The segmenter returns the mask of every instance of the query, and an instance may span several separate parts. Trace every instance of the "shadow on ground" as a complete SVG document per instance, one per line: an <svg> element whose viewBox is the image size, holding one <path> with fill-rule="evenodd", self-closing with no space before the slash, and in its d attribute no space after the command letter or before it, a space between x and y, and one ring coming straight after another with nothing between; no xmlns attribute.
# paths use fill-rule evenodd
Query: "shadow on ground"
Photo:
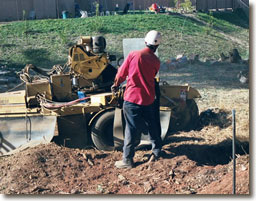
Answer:
<svg viewBox="0 0 256 201"><path fill-rule="evenodd" d="M0 60L0 65L4 65L3 64L10 69L14 69L17 71L18 71L24 68L26 64L32 64L38 67L48 68L49 69L53 67L53 65L59 64L63 65L66 63L66 59L65 58L62 60L54 60L54 61L50 59L50 53L47 49L41 48L38 49L34 48L28 48L30 49L26 49L22 50L22 54L23 54L25 59L25 63L12 63L8 61L2 60Z"/></svg>
<svg viewBox="0 0 256 201"><path fill-rule="evenodd" d="M201 166L206 165L212 165L212 166L228 164L231 161L232 157L232 141L231 139L227 139L218 144L212 144L214 145L206 144L201 145L199 144L183 144L176 146L171 146L171 145L167 148L164 149L172 154L167 154L162 158L173 158L174 156L178 156L185 155L191 160L195 161L197 164ZM242 142L236 141L236 154L242 155L247 154L249 154L249 142ZM189 140L189 138L179 137L169 137L167 141L168 143L172 142L179 141ZM198 141L202 141L204 139L197 139ZM192 137L190 140L194 140Z"/></svg>
<svg viewBox="0 0 256 201"><path fill-rule="evenodd" d="M30 63L36 65L40 63L47 64L45 63L50 63L50 61L49 57L50 53L45 49L41 48L40 49L36 49L28 48L30 49L26 49L22 51L22 53L26 59L27 63Z"/></svg>
<svg viewBox="0 0 256 201"><path fill-rule="evenodd" d="M172 153L171 156L186 155L190 159L194 161L199 165L212 165L214 166L220 164L225 164L229 163L232 158L232 139L227 139L223 141L218 144L197 144L205 140L204 138L192 137L186 137L182 136L180 137L176 135L175 136L169 135L166 140L164 144L170 144L167 149L167 151ZM200 132L203 128L210 125L219 127L221 129L229 127L232 123L232 119L230 117L230 111L226 111L221 109L216 108L214 109L209 109L200 113L198 124L196 132ZM249 154L249 142L241 142L236 139L236 153L241 155L245 154ZM196 142L196 144L181 144L188 141ZM180 144L172 146L176 143L180 143Z"/></svg>
<svg viewBox="0 0 256 201"><path fill-rule="evenodd" d="M194 137L190 137L190 132L185 132L185 134L181 131L182 136L179 136L179 133L169 133L164 142L163 147L163 153L162 157L170 159L179 156L185 155L191 160L195 161L199 166L208 165L212 165L212 166L228 164L232 159L232 139L227 139L217 144L201 144L206 140L202 137ZM200 114L197 129L193 132L198 132L198 135L200 136L200 131L205 127L211 125L217 127L221 129L229 127L233 123L229 116L231 112L215 108L217 109L210 109L205 111ZM236 139L236 154L242 155L249 154L249 142L241 142ZM150 150L152 146L148 146L143 148ZM187 136L183 136L187 134Z"/></svg>
<svg viewBox="0 0 256 201"><path fill-rule="evenodd" d="M225 63L217 62L212 64L208 62L202 62L192 65L188 64L172 70L160 70L160 74L161 80L165 81L171 85L181 85L188 84L193 87L198 89L203 88L209 88L214 87L214 88L237 89L248 89L250 84L242 84L238 78L238 74L242 71L249 71L249 66L246 64Z"/></svg>

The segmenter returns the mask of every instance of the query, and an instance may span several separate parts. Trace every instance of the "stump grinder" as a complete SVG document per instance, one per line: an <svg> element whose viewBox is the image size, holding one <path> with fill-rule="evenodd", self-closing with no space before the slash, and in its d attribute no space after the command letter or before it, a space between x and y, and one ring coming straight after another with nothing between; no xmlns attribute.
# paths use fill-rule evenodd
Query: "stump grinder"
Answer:
<svg viewBox="0 0 256 201"><path fill-rule="evenodd" d="M31 64L26 65L25 67L19 74L23 84L23 88L19 90L17 89L0 94L0 155L4 155L12 153L18 150L37 145L41 143L48 143L52 141L60 145L73 148L88 148L93 146L100 150L106 151L110 151L121 148L123 144L124 134L124 122L122 111L123 94L125 90L125 84L121 87L118 93L112 94L110 90L117 72L117 67L112 66L110 62L116 60L115 56L105 52L106 44L105 38L101 36L87 36L80 38L76 45L72 46L69 50L68 61L64 66L56 65L50 70L41 69ZM181 86L172 86L158 78L157 81L159 88L158 105L160 117L161 132L161 136L164 141L168 133L184 130L190 130L195 128L199 113L195 98L200 98L199 92L195 89L187 85ZM146 124L145 129L138 138L137 146L150 143L148 137Z"/></svg>

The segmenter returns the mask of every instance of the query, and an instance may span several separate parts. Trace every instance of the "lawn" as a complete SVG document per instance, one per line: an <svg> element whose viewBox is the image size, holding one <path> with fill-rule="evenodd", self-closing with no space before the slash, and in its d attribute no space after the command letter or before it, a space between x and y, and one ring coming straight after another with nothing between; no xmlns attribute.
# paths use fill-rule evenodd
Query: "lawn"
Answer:
<svg viewBox="0 0 256 201"><path fill-rule="evenodd" d="M145 14L136 14L92 17L84 19L79 18L61 19L32 20L13 22L6 24L0 24L0 65L5 65L15 67L19 69L23 68L27 63L31 63L40 67L49 68L56 64L65 64L67 60L69 47L76 43L77 39L83 35L102 35L106 38L107 44L106 50L112 54L116 54L118 57L122 56L122 38L137 38L144 37L147 32L152 29L159 30L163 35L163 42L159 48L159 56L162 61L183 53L188 56L195 54L199 54L201 58L218 59L221 52L227 54L231 49L237 48L244 59L249 58L249 27L238 14L230 13L214 14L196 13L188 15L175 14L171 15L157 14L159 15Z"/></svg>

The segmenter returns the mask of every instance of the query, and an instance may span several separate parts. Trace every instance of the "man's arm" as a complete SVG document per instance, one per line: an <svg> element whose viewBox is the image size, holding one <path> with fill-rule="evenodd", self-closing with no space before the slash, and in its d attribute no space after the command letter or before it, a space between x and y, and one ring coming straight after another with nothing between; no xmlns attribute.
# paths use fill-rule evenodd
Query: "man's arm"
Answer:
<svg viewBox="0 0 256 201"><path fill-rule="evenodd" d="M119 68L114 81L114 86L118 86L123 82L125 81L128 74L129 66L131 58L131 54L129 54L122 65L121 66L120 68Z"/></svg>

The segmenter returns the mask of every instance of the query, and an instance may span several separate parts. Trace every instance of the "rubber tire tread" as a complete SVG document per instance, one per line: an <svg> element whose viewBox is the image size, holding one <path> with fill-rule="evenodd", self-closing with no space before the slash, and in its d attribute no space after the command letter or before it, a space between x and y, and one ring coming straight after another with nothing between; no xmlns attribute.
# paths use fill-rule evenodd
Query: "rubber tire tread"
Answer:
<svg viewBox="0 0 256 201"><path fill-rule="evenodd" d="M98 116L93 122L91 126L91 134L92 140L96 148L103 151L112 151L114 150L113 131L114 117L115 111L113 110L107 110ZM108 136L112 139L106 139L106 135Z"/></svg>

